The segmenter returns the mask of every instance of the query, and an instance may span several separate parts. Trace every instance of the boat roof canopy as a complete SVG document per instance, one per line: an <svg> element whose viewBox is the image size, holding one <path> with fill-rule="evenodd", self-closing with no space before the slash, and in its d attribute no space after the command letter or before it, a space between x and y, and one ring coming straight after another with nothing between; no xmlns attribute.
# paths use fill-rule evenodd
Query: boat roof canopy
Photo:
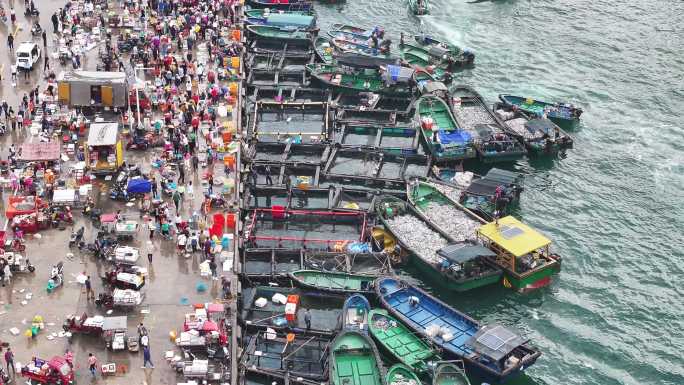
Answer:
<svg viewBox="0 0 684 385"><path fill-rule="evenodd" d="M465 343L478 353L486 356L496 361L498 361L505 357L512 351L519 346L524 344L528 341L518 334L503 326L498 324L492 324L483 327Z"/></svg>
<svg viewBox="0 0 684 385"><path fill-rule="evenodd" d="M477 230L478 234L489 239L516 257L518 257L549 245L551 241L540 233L511 216L508 216L482 226Z"/></svg>
<svg viewBox="0 0 684 385"><path fill-rule="evenodd" d="M480 245L456 244L448 245L437 251L439 255L455 263L464 263L482 256L489 256L493 257L497 255L491 250Z"/></svg>
<svg viewBox="0 0 684 385"><path fill-rule="evenodd" d="M87 146L101 146L114 145L117 143L118 129L118 123L114 122L108 122L104 123L93 123L90 125Z"/></svg>

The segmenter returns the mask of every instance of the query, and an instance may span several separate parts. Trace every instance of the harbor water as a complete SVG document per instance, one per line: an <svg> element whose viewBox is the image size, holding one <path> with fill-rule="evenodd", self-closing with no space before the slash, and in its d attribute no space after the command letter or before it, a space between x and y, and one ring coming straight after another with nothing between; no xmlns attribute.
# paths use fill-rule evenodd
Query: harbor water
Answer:
<svg viewBox="0 0 684 385"><path fill-rule="evenodd" d="M684 111L684 28L684 3L666 0L607 2L580 0L556 1L497 1L431 0L431 15L418 18L409 14L406 3L386 0L352 0L336 5L315 5L323 32L333 23L384 27L396 43L402 30L407 36L422 30L476 51L476 68L457 74L455 82L473 86L491 102L504 92L547 100L575 102L585 110L581 123L573 132L576 147L565 158L546 162L521 161L511 168L526 173L526 188L517 215L552 238L557 251L563 256L563 270L550 287L527 295L491 288L450 297L428 282L418 282L456 307L487 323L497 321L520 328L544 354L515 384L684 385L684 361L680 351L684 345L683 256L684 148L680 114Z"/></svg>

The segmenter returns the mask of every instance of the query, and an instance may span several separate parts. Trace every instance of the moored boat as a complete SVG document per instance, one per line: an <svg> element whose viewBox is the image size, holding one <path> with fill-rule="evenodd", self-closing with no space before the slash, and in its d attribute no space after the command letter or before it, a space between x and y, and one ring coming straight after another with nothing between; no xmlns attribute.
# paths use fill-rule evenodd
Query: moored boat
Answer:
<svg viewBox="0 0 684 385"><path fill-rule="evenodd" d="M366 297L360 294L355 294L346 299L343 306L342 319L342 328L346 330L353 330L365 333L368 333L368 327L369 315L371 308L369 303Z"/></svg>
<svg viewBox="0 0 684 385"><path fill-rule="evenodd" d="M268 0L247 0L247 4L254 8L263 8L276 9L280 10L301 12L313 10L313 3L309 0L290 0L286 1Z"/></svg>
<svg viewBox="0 0 684 385"><path fill-rule="evenodd" d="M504 382L518 375L535 362L541 354L538 350L529 347L526 339L501 325L495 324L482 326L478 322L418 288L396 278L382 277L376 281L375 288L381 304L392 314L414 331L441 348L444 354L463 360L469 372L496 382Z"/></svg>
<svg viewBox="0 0 684 385"><path fill-rule="evenodd" d="M477 131L479 139L475 142L480 160L485 163L505 162L514 161L522 158L526 152L524 146L513 136L508 132L506 127L486 105L481 95L471 88L464 85L457 85L451 91L454 101L452 109L455 117L461 127L467 130Z"/></svg>
<svg viewBox="0 0 684 385"><path fill-rule="evenodd" d="M314 49L316 53L320 60L327 64L332 64L334 59L334 48L331 39L324 36L318 36L314 41Z"/></svg>
<svg viewBox="0 0 684 385"><path fill-rule="evenodd" d="M258 39L269 40L273 40L281 42L306 43L312 41L312 35L308 32L295 29L275 27L276 26L256 25L247 25L246 29Z"/></svg>
<svg viewBox="0 0 684 385"><path fill-rule="evenodd" d="M329 380L331 385L385 385L384 376L380 364L380 357L377 348L368 335L356 331L342 330L333 341L330 350L330 356L329 361L330 371Z"/></svg>
<svg viewBox="0 0 684 385"><path fill-rule="evenodd" d="M408 0L409 8L414 15L428 15L430 12L430 5L429 0Z"/></svg>
<svg viewBox="0 0 684 385"><path fill-rule="evenodd" d="M280 14L303 15L313 15L312 10L294 11L296 10L272 10L268 8L256 8L254 9L249 9L245 10L245 16L249 18L264 18L272 14L276 14L276 13Z"/></svg>
<svg viewBox="0 0 684 385"><path fill-rule="evenodd" d="M478 238L497 255L491 259L504 270L504 285L518 291L525 292L550 285L551 276L559 272L561 268L561 256L550 252L551 241L540 233L511 216L508 216L482 226L477 230Z"/></svg>
<svg viewBox="0 0 684 385"><path fill-rule="evenodd" d="M453 61L454 65L464 67L471 66L474 64L475 54L471 51L467 49L463 49L453 44L438 40L430 36L424 35L415 35L414 40L416 45L427 50L430 55L435 57L442 58L446 57L448 61Z"/></svg>
<svg viewBox="0 0 684 385"><path fill-rule="evenodd" d="M374 31L379 38L384 37L384 29L379 27L375 27L371 29L338 23L332 24L332 30L342 31L355 34L361 37L365 37L366 39L370 38Z"/></svg>
<svg viewBox="0 0 684 385"><path fill-rule="evenodd" d="M306 288L335 293L372 293L372 284L375 278L367 275L354 274L341 272L329 272L313 270L300 270L289 273L290 278L299 286Z"/></svg>
<svg viewBox="0 0 684 385"><path fill-rule="evenodd" d="M432 154L436 159L444 161L450 161L474 158L476 155L474 144L476 133L472 131L468 131L459 126L448 105L442 98L434 95L423 95L416 103L416 113L421 125L422 138L426 147L426 151Z"/></svg>
<svg viewBox="0 0 684 385"><path fill-rule="evenodd" d="M338 38L333 38L331 41L336 48L343 52L355 53L359 55L375 58L379 61L373 65L377 66L385 64L394 64L399 60L384 50L370 47L366 44L361 44Z"/></svg>
<svg viewBox="0 0 684 385"><path fill-rule="evenodd" d="M500 94L499 98L505 105L516 106L520 109L530 114L541 117L546 117L559 124L566 123L573 123L578 121L584 110L571 104L567 103L553 103L536 100L532 98L505 94Z"/></svg>
<svg viewBox="0 0 684 385"><path fill-rule="evenodd" d="M435 367L433 377L432 385L471 385L469 380L465 373L464 369L454 362L443 362ZM462 361L458 361L462 365Z"/></svg>
<svg viewBox="0 0 684 385"><path fill-rule="evenodd" d="M271 26L286 29L296 29L304 31L318 31L316 24L316 20L314 16L304 14L288 13L270 13L261 17L246 17L246 25L258 25Z"/></svg>
<svg viewBox="0 0 684 385"><path fill-rule="evenodd" d="M396 359L413 371L420 373L429 373L432 363L441 360L436 351L423 340L414 334L405 326L401 322L390 316L386 310L382 309L372 309L369 315L369 331L372 337L388 352Z"/></svg>
<svg viewBox="0 0 684 385"><path fill-rule="evenodd" d="M340 41L344 41L361 45L369 46L370 38L359 35L352 32L347 32L338 30L328 31L329 38L337 39Z"/></svg>
<svg viewBox="0 0 684 385"><path fill-rule="evenodd" d="M530 156L537 156L554 155L566 149L573 148L574 144L573 138L551 120L539 117L533 116L521 110L516 106L507 105L503 103L495 103L492 110L501 118L512 134L516 136L521 143L526 147L527 151Z"/></svg>
<svg viewBox="0 0 684 385"><path fill-rule="evenodd" d="M406 44L399 45L399 47L401 58L414 67L422 69L427 72L430 71L433 77L441 81L445 76L448 70L448 66L440 61L442 59L434 59L425 51L422 48L413 46Z"/></svg>
<svg viewBox="0 0 684 385"><path fill-rule="evenodd" d="M340 66L320 64L307 64L306 68L312 76L327 86L342 91L365 92L381 92L396 93L407 92L399 86L395 85L389 85L385 78L386 75L379 71L373 71L369 70L363 71ZM411 71L411 77L413 72Z"/></svg>
<svg viewBox="0 0 684 385"><path fill-rule="evenodd" d="M415 373L408 367L402 364L396 364L388 369L385 381L387 385L422 385L421 381Z"/></svg>

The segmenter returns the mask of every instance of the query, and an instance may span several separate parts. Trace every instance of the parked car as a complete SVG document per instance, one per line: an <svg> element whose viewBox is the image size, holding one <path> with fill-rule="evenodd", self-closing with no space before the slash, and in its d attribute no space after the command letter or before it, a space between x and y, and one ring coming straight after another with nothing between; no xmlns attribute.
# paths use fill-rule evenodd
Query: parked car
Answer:
<svg viewBox="0 0 684 385"><path fill-rule="evenodd" d="M32 70L34 65L38 62L41 56L41 50L37 43L31 42L22 42L16 50L16 64L17 68L27 70Z"/></svg>

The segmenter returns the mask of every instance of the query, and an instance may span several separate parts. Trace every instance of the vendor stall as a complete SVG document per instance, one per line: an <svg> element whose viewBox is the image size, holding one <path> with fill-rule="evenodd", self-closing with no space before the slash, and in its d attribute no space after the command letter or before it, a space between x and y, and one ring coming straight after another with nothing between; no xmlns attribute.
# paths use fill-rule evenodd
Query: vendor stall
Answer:
<svg viewBox="0 0 684 385"><path fill-rule="evenodd" d="M117 172L124 162L123 153L123 145L118 136L118 123L114 122L106 122L104 123L95 123L91 124L87 143L85 150L86 165L93 174L109 174Z"/></svg>

